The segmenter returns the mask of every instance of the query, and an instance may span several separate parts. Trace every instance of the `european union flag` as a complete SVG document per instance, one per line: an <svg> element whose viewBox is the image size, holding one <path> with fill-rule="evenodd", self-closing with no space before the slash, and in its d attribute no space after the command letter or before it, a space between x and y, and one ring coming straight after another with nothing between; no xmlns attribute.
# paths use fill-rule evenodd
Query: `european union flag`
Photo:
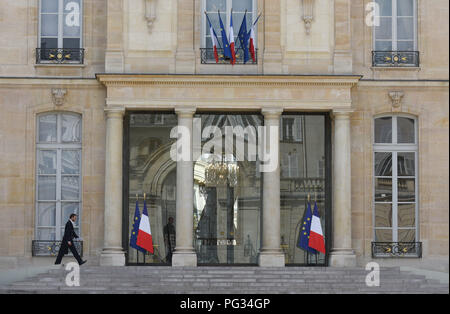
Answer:
<svg viewBox="0 0 450 314"><path fill-rule="evenodd" d="M297 247L306 251L313 254L316 254L317 252L316 250L309 247L309 243L310 233L312 218L312 212L310 203L308 201L307 207L302 223L300 227L299 239L298 242Z"/></svg>
<svg viewBox="0 0 450 314"><path fill-rule="evenodd" d="M249 54L248 43L250 35L247 32L246 10L238 35L238 37L240 41L241 47L243 49L244 53L244 63L246 63L249 59Z"/></svg>
<svg viewBox="0 0 450 314"><path fill-rule="evenodd" d="M146 250L137 245L137 237L140 224L140 212L138 202L137 200L136 203L135 214L133 220L133 225L132 232L130 238L130 247L135 248L135 249L144 253L146 252Z"/></svg>
<svg viewBox="0 0 450 314"><path fill-rule="evenodd" d="M220 16L220 12L218 11L220 27L221 34L223 46L224 56L229 58L233 58L232 57L230 46L227 37L225 29L222 21Z"/></svg>

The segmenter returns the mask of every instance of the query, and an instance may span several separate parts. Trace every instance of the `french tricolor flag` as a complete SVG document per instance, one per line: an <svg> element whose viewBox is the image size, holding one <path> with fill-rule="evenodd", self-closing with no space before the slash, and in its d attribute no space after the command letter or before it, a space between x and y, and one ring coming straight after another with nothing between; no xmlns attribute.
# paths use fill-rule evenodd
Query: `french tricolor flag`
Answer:
<svg viewBox="0 0 450 314"><path fill-rule="evenodd" d="M218 39L216 34L213 28L209 18L206 12L205 12L209 25L210 31L210 35L214 51L214 55L216 62L217 64L219 60L217 48L218 44Z"/></svg>
<svg viewBox="0 0 450 314"><path fill-rule="evenodd" d="M235 50L234 35L233 26L232 13L232 9L231 11L230 23L229 34L229 41L232 58L231 60L231 64L234 65L236 61Z"/></svg>
<svg viewBox="0 0 450 314"><path fill-rule="evenodd" d="M149 218L145 199L144 202L144 207L140 222L137 238L137 245L142 248L153 254L154 250L153 248L151 231Z"/></svg>
<svg viewBox="0 0 450 314"><path fill-rule="evenodd" d="M311 224L309 241L308 246L324 254L325 254L325 245L324 238L321 225L320 218L316 201L314 208L314 212L312 218Z"/></svg>
<svg viewBox="0 0 450 314"><path fill-rule="evenodd" d="M253 24L249 33L250 33L249 46L249 51L252 58L253 62L256 62L255 45L255 35L254 28L258 21L261 15L259 15L256 20Z"/></svg>

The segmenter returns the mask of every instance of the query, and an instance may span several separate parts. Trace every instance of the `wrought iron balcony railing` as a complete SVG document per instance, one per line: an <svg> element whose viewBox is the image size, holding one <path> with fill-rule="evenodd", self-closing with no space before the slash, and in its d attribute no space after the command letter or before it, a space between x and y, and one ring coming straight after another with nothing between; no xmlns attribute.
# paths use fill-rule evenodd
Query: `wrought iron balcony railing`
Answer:
<svg viewBox="0 0 450 314"><path fill-rule="evenodd" d="M372 258L381 257L411 257L422 258L422 242L372 242Z"/></svg>
<svg viewBox="0 0 450 314"><path fill-rule="evenodd" d="M375 67L419 67L419 51L372 51L372 66Z"/></svg>
<svg viewBox="0 0 450 314"><path fill-rule="evenodd" d="M84 60L84 48L36 48L36 64L83 64Z"/></svg>
<svg viewBox="0 0 450 314"><path fill-rule="evenodd" d="M201 52L201 64L230 64L230 59L223 54L223 49L217 49L218 53L218 63L216 63L214 52L214 48L200 48ZM235 53L236 57L236 64L244 64L244 49L241 48L237 48ZM249 60L245 64L249 65L253 65L258 63L258 49L255 49L255 60L254 62L249 53Z"/></svg>
<svg viewBox="0 0 450 314"><path fill-rule="evenodd" d="M57 256L61 245L61 241L47 240L33 240L32 243L32 256ZM83 256L83 241L73 241L74 245L75 245L76 249L80 256ZM70 250L69 249L69 256L73 256Z"/></svg>

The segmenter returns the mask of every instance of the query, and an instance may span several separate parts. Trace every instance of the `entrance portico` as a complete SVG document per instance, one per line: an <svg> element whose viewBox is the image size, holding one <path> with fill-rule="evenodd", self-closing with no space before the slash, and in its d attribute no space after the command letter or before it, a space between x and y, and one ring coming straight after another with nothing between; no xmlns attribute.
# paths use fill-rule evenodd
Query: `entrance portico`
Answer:
<svg viewBox="0 0 450 314"><path fill-rule="evenodd" d="M351 89L359 80L360 76L219 76L104 74L98 74L96 78L107 87L106 109L107 129L105 199L105 229L104 248L101 255L101 265L115 265L120 266L125 264L125 256L120 239L122 235L122 178L123 112L128 111L174 110L178 118L178 124L192 130L194 113L205 111L235 112L259 111L263 114L265 126L278 126L281 112L331 112L334 118L333 135L333 182L340 183L332 185L333 192L332 223L333 227L332 240L330 259L331 266L351 266L355 264L355 256L352 249L351 236L350 115L352 111ZM193 244L193 214L194 166L192 161L178 161L176 176L176 213L178 222L176 226L176 245L172 261L172 266L197 266L196 254ZM278 166L275 171L265 173L263 177L262 220L261 248L258 262L260 266L284 266L284 255L281 247L280 226L280 170ZM279 144L268 148L279 152Z"/></svg>

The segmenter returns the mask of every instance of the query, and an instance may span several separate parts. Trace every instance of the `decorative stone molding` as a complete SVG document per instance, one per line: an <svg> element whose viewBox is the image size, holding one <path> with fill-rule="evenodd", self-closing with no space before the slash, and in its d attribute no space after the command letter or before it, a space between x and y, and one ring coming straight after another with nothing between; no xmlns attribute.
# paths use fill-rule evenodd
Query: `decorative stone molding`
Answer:
<svg viewBox="0 0 450 314"><path fill-rule="evenodd" d="M398 110L401 108L401 104L403 96L404 96L404 92L400 91L392 91L388 93L391 100L393 110Z"/></svg>
<svg viewBox="0 0 450 314"><path fill-rule="evenodd" d="M66 93L67 95L67 90L63 88L52 88L51 92L53 101L53 104L56 106L61 106L64 104L65 98Z"/></svg>
<svg viewBox="0 0 450 314"><path fill-rule="evenodd" d="M153 24L156 19L156 6L157 0L144 0L145 8L145 17L149 31L151 31Z"/></svg>
<svg viewBox="0 0 450 314"><path fill-rule="evenodd" d="M303 16L302 18L305 24L306 35L310 35L311 25L314 19L314 0L300 0L302 1L303 11Z"/></svg>

